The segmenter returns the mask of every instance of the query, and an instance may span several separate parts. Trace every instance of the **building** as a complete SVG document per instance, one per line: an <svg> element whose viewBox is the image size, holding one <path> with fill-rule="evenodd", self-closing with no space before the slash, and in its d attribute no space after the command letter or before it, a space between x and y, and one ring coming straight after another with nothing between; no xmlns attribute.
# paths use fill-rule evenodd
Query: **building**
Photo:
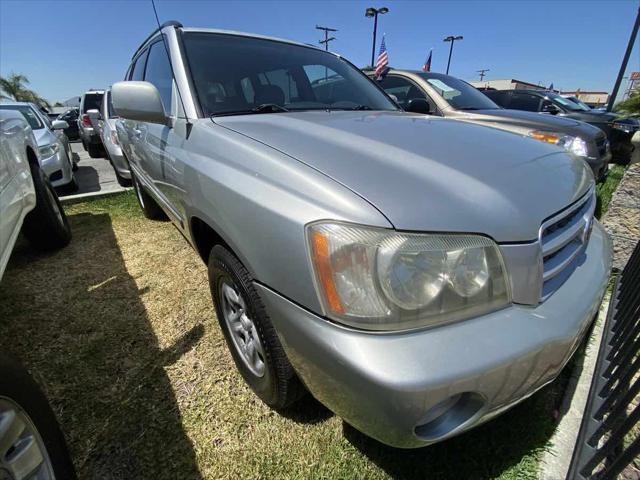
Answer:
<svg viewBox="0 0 640 480"><path fill-rule="evenodd" d="M480 88L502 90L525 89L544 90L548 89L545 86L515 79L499 79L497 80L469 81L469 83L475 87Z"/></svg>
<svg viewBox="0 0 640 480"><path fill-rule="evenodd" d="M578 90L576 91L562 91L560 95L567 96L574 96L592 108L596 108L607 105L609 99L609 95L607 92L595 91L584 91Z"/></svg>

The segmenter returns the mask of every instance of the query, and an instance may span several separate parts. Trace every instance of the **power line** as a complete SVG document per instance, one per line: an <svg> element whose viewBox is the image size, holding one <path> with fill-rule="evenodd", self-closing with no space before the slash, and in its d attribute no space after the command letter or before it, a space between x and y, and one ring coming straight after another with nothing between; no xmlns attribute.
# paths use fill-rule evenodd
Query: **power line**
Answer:
<svg viewBox="0 0 640 480"><path fill-rule="evenodd" d="M486 72L490 71L490 69L481 69L476 71L479 73L480 81L483 81L483 78L486 76L485 73Z"/></svg>

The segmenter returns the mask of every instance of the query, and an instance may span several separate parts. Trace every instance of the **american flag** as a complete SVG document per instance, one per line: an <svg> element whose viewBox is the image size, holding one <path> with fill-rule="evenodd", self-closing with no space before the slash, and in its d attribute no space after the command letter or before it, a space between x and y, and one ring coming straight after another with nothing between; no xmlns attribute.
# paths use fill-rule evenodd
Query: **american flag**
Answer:
<svg viewBox="0 0 640 480"><path fill-rule="evenodd" d="M384 34L381 43L380 50L375 69L375 73L379 81L382 77L386 71L388 66L388 56L385 44L385 39Z"/></svg>
<svg viewBox="0 0 640 480"><path fill-rule="evenodd" d="M425 72L430 72L431 68L432 56L432 50L431 50L428 57L423 66L422 70Z"/></svg>

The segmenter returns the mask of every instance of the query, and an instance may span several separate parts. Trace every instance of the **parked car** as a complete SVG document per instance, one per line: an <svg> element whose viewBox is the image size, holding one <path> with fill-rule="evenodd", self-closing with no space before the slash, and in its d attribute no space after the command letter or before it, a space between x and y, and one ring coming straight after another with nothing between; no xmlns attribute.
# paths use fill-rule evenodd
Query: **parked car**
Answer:
<svg viewBox="0 0 640 480"><path fill-rule="evenodd" d="M79 110L79 115L78 124L80 140L82 141L83 147L89 154L91 158L101 158L104 152L104 148L99 134L95 129L87 112L93 109L100 109L104 94L104 90L90 90L82 95Z"/></svg>
<svg viewBox="0 0 640 480"><path fill-rule="evenodd" d="M80 139L79 132L78 120L79 114L79 108L71 108L60 114L56 119L61 120L68 122L69 127L63 130L68 139L72 141Z"/></svg>
<svg viewBox="0 0 640 480"><path fill-rule="evenodd" d="M79 187L74 174L75 168L75 157L71 149L68 139L64 134L63 130L68 128L68 123L61 120L51 121L33 104L24 102L0 103L0 110L11 110L18 111L28 123L34 134L38 144L38 156L42 169L54 187L62 187L68 191L76 191Z"/></svg>
<svg viewBox="0 0 640 480"><path fill-rule="evenodd" d="M608 141L603 131L598 128L583 122L571 119L540 115L530 112L503 109L468 83L454 77L438 73L392 69L378 83L387 93L394 96L401 107L406 110L476 123L501 129L557 145L580 157L590 165L596 179L603 180L606 176L611 155ZM374 71L366 71L371 78L375 78Z"/></svg>
<svg viewBox="0 0 640 480"><path fill-rule="evenodd" d="M209 281L219 323L240 373L265 404L278 409L291 405L307 387L316 398L356 428L385 443L399 447L418 447L446 439L496 416L552 381L570 358L596 314L607 285L611 262L611 241L593 215L596 200L593 175L585 163L551 144L466 122L403 112L368 78L344 58L308 45L249 34L190 28L171 21L150 35L135 53L124 81L112 85L113 105L118 116L118 138L131 167L133 183L142 210L149 219L168 216L208 265Z"/></svg>
<svg viewBox="0 0 640 480"><path fill-rule="evenodd" d="M42 250L58 249L68 244L71 238L71 232L63 209L53 188L38 161L39 146L29 125L20 112L0 109L0 275L1 279L20 230L35 247ZM0 355L0 477L12 479L34 478L43 479L75 479L76 475L67 451L64 438L46 398L26 369L14 358L2 351Z"/></svg>
<svg viewBox="0 0 640 480"><path fill-rule="evenodd" d="M633 120L624 118L617 114L613 113L594 110L575 103L570 100L550 91L529 90L496 90L482 92L496 103L504 108L529 111L561 116L589 123L603 130L607 136L611 145L613 161L619 163L628 163L634 148L631 139L633 135L638 129L638 125Z"/></svg>
<svg viewBox="0 0 640 480"><path fill-rule="evenodd" d="M122 186L127 187L131 186L131 175L128 163L123 154L118 138L116 127L116 123L119 117L114 113L111 97L111 89L107 89L103 98L100 110L92 109L87 112L95 129L99 132L102 142L105 148L106 157L110 162L113 167L118 183Z"/></svg>

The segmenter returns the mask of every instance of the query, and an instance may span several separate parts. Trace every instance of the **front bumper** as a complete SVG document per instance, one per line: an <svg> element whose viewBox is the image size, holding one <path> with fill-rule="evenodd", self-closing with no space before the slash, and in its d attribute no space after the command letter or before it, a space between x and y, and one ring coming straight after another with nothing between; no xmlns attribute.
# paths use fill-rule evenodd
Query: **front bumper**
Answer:
<svg viewBox="0 0 640 480"><path fill-rule="evenodd" d="M128 162L124 156L121 147L111 142L104 142L105 147L107 151L109 159L113 167L117 172L120 176L126 179L131 179L131 175L130 168Z"/></svg>
<svg viewBox="0 0 640 480"><path fill-rule="evenodd" d="M73 172L71 164L67 160L62 150L60 150L55 155L40 160L41 167L43 171L51 181L52 186L57 187L63 186L69 184L73 179Z"/></svg>
<svg viewBox="0 0 640 480"><path fill-rule="evenodd" d="M419 447L448 438L483 422L521 401L555 378L572 355L597 312L607 285L611 264L611 243L603 229L596 221L583 261L560 288L543 303L535 307L517 305L483 316L443 326L413 332L381 334L354 330L330 322L293 303L261 284L256 284L287 354L297 373L315 397L353 426L382 442L396 447L409 448Z"/></svg>

